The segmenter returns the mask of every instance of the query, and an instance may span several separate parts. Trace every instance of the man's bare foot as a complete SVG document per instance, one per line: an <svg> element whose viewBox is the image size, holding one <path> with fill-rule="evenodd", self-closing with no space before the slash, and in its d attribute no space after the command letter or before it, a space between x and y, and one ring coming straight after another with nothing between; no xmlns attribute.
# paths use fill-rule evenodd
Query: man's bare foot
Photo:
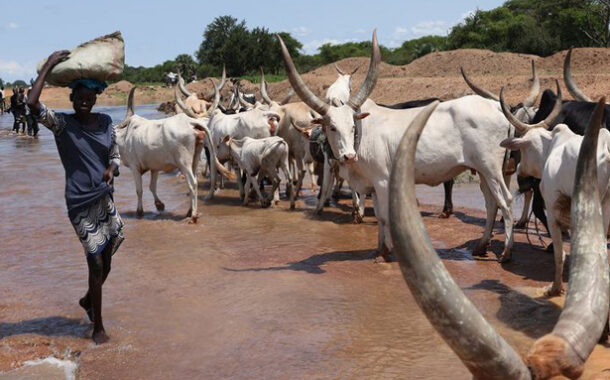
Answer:
<svg viewBox="0 0 610 380"><path fill-rule="evenodd" d="M101 331L94 331L92 337L92 339L97 345L105 343L109 341L109 337L106 334L104 330L99 330Z"/></svg>
<svg viewBox="0 0 610 380"><path fill-rule="evenodd" d="M86 295L79 300L79 305L85 310L90 322L93 322L93 312L90 300Z"/></svg>

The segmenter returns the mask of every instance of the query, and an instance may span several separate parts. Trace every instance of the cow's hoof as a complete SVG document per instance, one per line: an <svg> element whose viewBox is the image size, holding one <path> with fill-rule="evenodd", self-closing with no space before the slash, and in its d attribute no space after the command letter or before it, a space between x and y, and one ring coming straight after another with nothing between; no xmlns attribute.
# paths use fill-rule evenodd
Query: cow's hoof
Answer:
<svg viewBox="0 0 610 380"><path fill-rule="evenodd" d="M138 218L142 218L144 215L143 209L138 209L136 212L136 217Z"/></svg>
<svg viewBox="0 0 610 380"><path fill-rule="evenodd" d="M198 219L198 215L194 215L196 216L191 216L189 219L188 224L197 224Z"/></svg>
<svg viewBox="0 0 610 380"><path fill-rule="evenodd" d="M261 203L261 207L264 208L269 208L271 205L271 201L267 200L264 200L259 203Z"/></svg>
<svg viewBox="0 0 610 380"><path fill-rule="evenodd" d="M444 210L440 213L439 218L444 219L446 219L450 217L453 213L453 211L448 211Z"/></svg>
<svg viewBox="0 0 610 380"><path fill-rule="evenodd" d="M519 221L521 222L517 222L514 226L514 228L519 229L525 229L527 225L527 221L522 221L524 222Z"/></svg>
<svg viewBox="0 0 610 380"><path fill-rule="evenodd" d="M472 256L479 257L484 257L488 256L487 251L487 245L476 244L478 245L473 249L472 254Z"/></svg>
<svg viewBox="0 0 610 380"><path fill-rule="evenodd" d="M164 211L165 207L164 203L160 201L156 201L155 204L156 209L161 212Z"/></svg>
<svg viewBox="0 0 610 380"><path fill-rule="evenodd" d="M551 297L560 296L564 291L562 286L557 287L553 284L550 285L543 288L545 297Z"/></svg>
<svg viewBox="0 0 610 380"><path fill-rule="evenodd" d="M509 253L504 253L498 258L498 262L502 263L506 263L510 261L512 259L512 255Z"/></svg>
<svg viewBox="0 0 610 380"><path fill-rule="evenodd" d="M352 223L355 224L361 224L363 221L363 217L357 211L353 211L352 214Z"/></svg>

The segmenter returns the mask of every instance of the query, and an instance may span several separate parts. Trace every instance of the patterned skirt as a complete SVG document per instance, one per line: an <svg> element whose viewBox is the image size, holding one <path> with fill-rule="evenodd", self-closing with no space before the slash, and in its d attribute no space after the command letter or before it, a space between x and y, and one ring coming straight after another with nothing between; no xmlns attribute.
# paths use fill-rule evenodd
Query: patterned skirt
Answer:
<svg viewBox="0 0 610 380"><path fill-rule="evenodd" d="M111 247L111 254L114 254L124 239L123 232L123 223L115 207L111 194L107 194L91 204L84 207L69 211L69 218L82 245L87 256L100 254L110 243Z"/></svg>

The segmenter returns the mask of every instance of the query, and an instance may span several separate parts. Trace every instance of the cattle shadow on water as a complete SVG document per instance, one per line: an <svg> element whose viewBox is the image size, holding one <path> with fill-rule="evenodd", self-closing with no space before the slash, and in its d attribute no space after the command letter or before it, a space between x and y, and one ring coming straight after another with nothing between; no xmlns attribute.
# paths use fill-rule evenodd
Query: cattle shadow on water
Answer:
<svg viewBox="0 0 610 380"><path fill-rule="evenodd" d="M499 295L500 306L496 314L496 318L513 330L522 332L528 336L536 339L551 332L557 321L561 312L561 308L555 304L543 298L534 298L510 287L497 280L483 280L478 283L471 286L462 288L465 292L471 291L482 290L492 292Z"/></svg>
<svg viewBox="0 0 610 380"><path fill-rule="evenodd" d="M91 328L91 324L83 322L81 319L72 318L68 318L61 316L52 316L48 317L36 318L13 323L0 322L0 340L6 337L27 334L34 334L52 337L65 336L72 336L80 338L86 338L90 332Z"/></svg>
<svg viewBox="0 0 610 380"><path fill-rule="evenodd" d="M375 255L373 249L366 249L368 250L345 251L338 251L315 254L303 260L296 262L291 262L284 265L256 268L230 268L222 267L223 270L231 272L258 272L291 271L298 271L313 274L322 274L326 272L322 267L324 265L330 262L355 261L372 261Z"/></svg>

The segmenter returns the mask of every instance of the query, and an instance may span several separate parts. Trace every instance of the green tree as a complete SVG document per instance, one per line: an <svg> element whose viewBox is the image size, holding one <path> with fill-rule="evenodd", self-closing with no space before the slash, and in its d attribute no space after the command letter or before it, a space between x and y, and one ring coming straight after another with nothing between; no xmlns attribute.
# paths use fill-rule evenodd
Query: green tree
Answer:
<svg viewBox="0 0 610 380"><path fill-rule="evenodd" d="M217 67L221 67L226 63L227 74L231 76L236 76L243 73L243 67L247 66L248 56L249 31L247 30L245 20L240 21L230 16L221 16L214 19L206 28L203 35L204 39L196 53L196 56L200 64L210 64Z"/></svg>
<svg viewBox="0 0 610 380"><path fill-rule="evenodd" d="M174 60L174 65L176 70L181 72L183 77L188 79L197 72L197 64L190 54L179 54Z"/></svg>

